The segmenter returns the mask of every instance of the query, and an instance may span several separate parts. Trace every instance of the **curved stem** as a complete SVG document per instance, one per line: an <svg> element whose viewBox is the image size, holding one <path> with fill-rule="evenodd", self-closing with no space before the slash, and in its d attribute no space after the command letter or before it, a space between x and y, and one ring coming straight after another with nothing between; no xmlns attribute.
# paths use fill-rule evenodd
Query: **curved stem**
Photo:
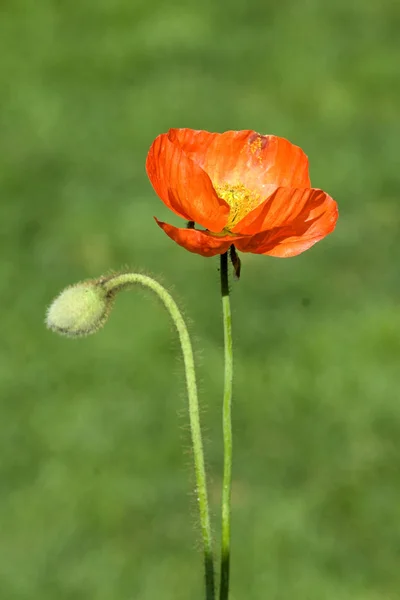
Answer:
<svg viewBox="0 0 400 600"><path fill-rule="evenodd" d="M101 285L111 296L123 289L128 288L135 284L139 284L150 289L156 293L163 303L170 315L177 329L182 349L185 369L189 406L190 425L193 448L196 483L196 494L198 501L204 552L206 600L214 600L215 596L214 571L211 530L204 459L195 371L192 347L187 327L178 306L170 294L155 280L145 275L133 273L123 273L104 278Z"/></svg>
<svg viewBox="0 0 400 600"><path fill-rule="evenodd" d="M221 560L220 583L220 600L227 600L229 595L230 553L230 547L231 493L232 467L232 433L231 410L232 394L233 364L231 320L231 314L229 294L228 269L228 255L226 253L221 256L220 268L224 331L224 359L225 363L224 372L223 422L224 463L223 472L222 509Z"/></svg>

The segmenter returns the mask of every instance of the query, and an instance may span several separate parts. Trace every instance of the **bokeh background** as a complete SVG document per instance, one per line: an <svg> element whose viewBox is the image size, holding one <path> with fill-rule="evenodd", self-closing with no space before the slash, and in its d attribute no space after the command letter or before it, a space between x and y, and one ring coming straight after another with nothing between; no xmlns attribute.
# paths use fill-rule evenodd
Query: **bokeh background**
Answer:
<svg viewBox="0 0 400 600"><path fill-rule="evenodd" d="M154 224L153 215L177 223L154 194L143 167L152 138L171 127L185 126L210 130L249 129L282 135L304 148L310 159L312 183L328 191L340 204L340 219L335 233L299 257L287 260L242 254L242 281L232 283L235 356L232 600L392 600L400 596L400 314L399 47L400 5L394 0L183 1L143 0L2 0L0 8L0 226L1 230L0 491L0 598L6 600L185 600L202 598L202 574L182 363L176 334L158 302L142 291L121 294L106 328L98 335L82 340L61 339L44 328L45 307L61 289L72 282L127 267L156 275L174 292L190 321L197 358L215 534L218 530L221 466L222 334L217 260L189 254L169 240Z"/></svg>

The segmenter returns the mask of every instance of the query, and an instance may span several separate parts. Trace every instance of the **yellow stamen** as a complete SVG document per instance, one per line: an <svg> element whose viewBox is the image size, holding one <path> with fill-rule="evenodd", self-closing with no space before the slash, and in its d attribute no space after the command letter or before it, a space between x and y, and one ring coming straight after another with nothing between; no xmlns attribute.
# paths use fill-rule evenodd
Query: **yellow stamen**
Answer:
<svg viewBox="0 0 400 600"><path fill-rule="evenodd" d="M226 201L230 207L230 213L228 222L225 229L228 230L232 228L252 210L257 207L260 202L260 196L255 192L250 190L240 183L236 184L225 183L221 185L213 185L219 197Z"/></svg>

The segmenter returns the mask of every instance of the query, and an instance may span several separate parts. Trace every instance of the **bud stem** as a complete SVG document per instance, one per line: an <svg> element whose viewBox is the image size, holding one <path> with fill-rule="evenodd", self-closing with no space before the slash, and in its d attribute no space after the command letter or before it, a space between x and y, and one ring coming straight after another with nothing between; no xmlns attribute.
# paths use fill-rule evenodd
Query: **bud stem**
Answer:
<svg viewBox="0 0 400 600"><path fill-rule="evenodd" d="M169 313L177 329L183 354L189 405L189 413L191 434L193 449L196 482L196 486L204 551L206 600L214 600L215 596L214 569L211 530L203 447L200 420L197 388L193 352L188 330L182 315L175 301L162 285L153 279L145 275L134 273L123 273L102 279L101 285L106 292L112 294L138 284L150 289L158 295Z"/></svg>

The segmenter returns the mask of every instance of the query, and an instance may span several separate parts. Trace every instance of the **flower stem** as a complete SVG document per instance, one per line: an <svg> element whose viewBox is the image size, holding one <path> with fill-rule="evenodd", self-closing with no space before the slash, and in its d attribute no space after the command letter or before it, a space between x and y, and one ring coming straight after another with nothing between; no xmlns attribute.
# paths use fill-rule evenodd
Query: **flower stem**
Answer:
<svg viewBox="0 0 400 600"><path fill-rule="evenodd" d="M221 554L220 589L219 600L227 600L229 595L230 555L230 547L231 493L232 467L232 431L231 414L233 367L232 338L231 323L231 314L229 293L228 270L228 253L221 254L220 269L224 332L224 359L225 363L224 372L223 420L224 465L223 468L222 513Z"/></svg>
<svg viewBox="0 0 400 600"><path fill-rule="evenodd" d="M188 330L182 315L175 301L165 288L152 278L141 274L133 273L123 273L104 278L102 285L107 292L113 295L118 291L130 287L135 284L139 284L152 290L158 295L172 318L178 332L183 355L189 404L189 412L191 435L193 448L196 484L196 494L198 501L204 552L206 600L215 600L214 568L211 530L203 447L200 420L198 398L193 352Z"/></svg>

